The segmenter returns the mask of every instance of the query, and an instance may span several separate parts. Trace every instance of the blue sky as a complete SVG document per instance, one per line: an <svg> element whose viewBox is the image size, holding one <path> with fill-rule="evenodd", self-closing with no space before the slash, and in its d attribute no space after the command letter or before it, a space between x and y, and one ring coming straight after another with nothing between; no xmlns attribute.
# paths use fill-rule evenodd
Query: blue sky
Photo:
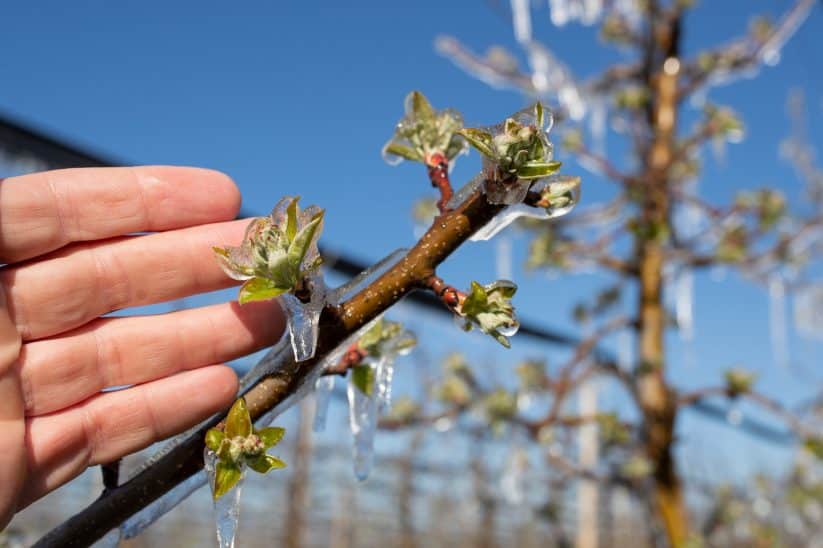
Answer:
<svg viewBox="0 0 823 548"><path fill-rule="evenodd" d="M412 242L411 203L430 191L420 166L387 167L378 153L402 112L402 99L412 88L424 91L436 106L456 106L470 125L489 124L522 107L523 99L514 92L493 90L467 76L433 51L433 38L442 33L453 34L478 51L496 43L515 48L505 2L474 0L404 2L228 2L204 1L153 2L51 1L6 3L0 10L5 29L0 36L0 110L83 146L129 163L162 163L206 166L230 173L242 187L245 209L262 215L284 194L302 194L304 202L327 206L325 243L371 261ZM813 141L823 144L823 78L818 53L823 16L819 8L785 51L782 62L759 77L712 91L713 100L732 104L742 114L750 133L743 144L730 146L722 164L709 158L702 187L710 198L727 199L735 188L776 184L799 201L800 188L790 169L778 157L777 144L790 130L784 106L788 91L796 85L806 90ZM697 278L696 320L698 337L689 350L672 338L674 377L689 387L718 382L721 369L739 363L760 370L766 392L794 399L808 393L809 379L820 380L821 344L793 341L793 357L812 373L802 377L774 368L768 333L766 292L731 275L720 283L702 275ZM570 304L590 294L602 279L588 274L551 280L544 275L520 273L521 291L518 303L523 316L568 329ZM788 0L704 0L686 30L687 51L727 40L747 29L746 13L778 13ZM623 55L600 47L592 30L575 26L553 29L543 3L534 13L536 34L583 78ZM470 244L442 270L457 286L494 277L494 244ZM476 336L458 339L455 329L445 323L442 329L425 328L434 356L460 343L484 353L495 347ZM594 203L608 193L608 185L569 162L566 171L584 173L584 203ZM494 352L489 359L508 365L517 357L543 352L525 341L516 341L513 353ZM476 156L462 159L452 175L457 182L469 179L479 163ZM515 259L523 259L525 240L515 237ZM695 423L688 432L701 432L704 425Z"/></svg>

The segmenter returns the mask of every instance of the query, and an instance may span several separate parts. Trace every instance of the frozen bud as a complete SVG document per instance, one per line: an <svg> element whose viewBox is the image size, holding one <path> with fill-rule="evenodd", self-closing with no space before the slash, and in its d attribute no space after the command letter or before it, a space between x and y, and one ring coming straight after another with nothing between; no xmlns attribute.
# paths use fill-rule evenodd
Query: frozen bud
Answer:
<svg viewBox="0 0 823 548"><path fill-rule="evenodd" d="M748 232L745 226L741 224L736 224L725 229L721 236L716 249L716 255L719 261L730 263L738 263L743 261L746 257L748 248L749 236Z"/></svg>
<svg viewBox="0 0 823 548"><path fill-rule="evenodd" d="M519 327L511 301L517 288L514 283L504 280L500 280L482 287L478 282L472 282L471 289L467 296L455 309L459 316L464 319L463 328L468 331L475 327L492 337L505 347L510 347L510 343L507 337L514 335Z"/></svg>
<svg viewBox="0 0 823 548"><path fill-rule="evenodd" d="M724 376L727 394L731 397L735 397L750 392L753 384L756 379L756 374L741 368L733 368L725 371Z"/></svg>
<svg viewBox="0 0 823 548"><path fill-rule="evenodd" d="M644 479L651 475L654 471L654 466L647 458L636 453L623 462L620 468L621 475L628 480L639 481Z"/></svg>
<svg viewBox="0 0 823 548"><path fill-rule="evenodd" d="M517 410L516 396L502 388L499 388L488 394L484 399L482 403L484 411L488 421L493 424L506 420L514 416Z"/></svg>
<svg viewBox="0 0 823 548"><path fill-rule="evenodd" d="M463 378L456 376L448 376L441 384L435 387L434 396L439 400L445 403L452 404L459 406L463 406L467 405L471 402L472 394L471 388Z"/></svg>
<svg viewBox="0 0 823 548"><path fill-rule="evenodd" d="M247 228L242 244L238 247L213 247L215 255L228 276L245 282L240 289L239 301L242 305L247 302L271 299L285 293L303 291L306 278L315 272L322 262L317 249L317 241L321 233L324 211L314 206L301 211L298 205L299 198L286 197L278 203L269 217L254 219Z"/></svg>
<svg viewBox="0 0 823 548"><path fill-rule="evenodd" d="M383 156L386 161L393 165L405 160L420 162L429 165L431 159L440 154L450 162L457 156L465 151L467 146L464 140L459 137L457 133L463 126L462 116L457 112L450 109L435 111L426 97L417 90L407 96L405 103L405 115L397 124L394 135L383 148Z"/></svg>
<svg viewBox="0 0 823 548"><path fill-rule="evenodd" d="M628 428L624 423L620 421L618 416L613 413L602 413L597 415L597 422L599 429L600 437L604 444L608 446L625 445L630 441L630 432Z"/></svg>
<svg viewBox="0 0 823 548"><path fill-rule="evenodd" d="M538 390L546 386L548 379L546 373L546 363L541 360L527 360L518 365L515 370L519 380L521 390L528 392Z"/></svg>

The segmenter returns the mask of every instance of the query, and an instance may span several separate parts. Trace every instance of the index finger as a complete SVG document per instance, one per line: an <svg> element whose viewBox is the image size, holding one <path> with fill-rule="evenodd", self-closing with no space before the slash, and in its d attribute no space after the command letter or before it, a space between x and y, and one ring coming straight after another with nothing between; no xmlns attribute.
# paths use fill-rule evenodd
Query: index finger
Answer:
<svg viewBox="0 0 823 548"><path fill-rule="evenodd" d="M137 232L160 231L234 219L239 210L241 196L236 186L228 176L212 170L181 167L148 166L142 167L69 169L45 172L9 178L0 182L0 263L11 263L34 257L62 247L69 243L102 239Z"/></svg>

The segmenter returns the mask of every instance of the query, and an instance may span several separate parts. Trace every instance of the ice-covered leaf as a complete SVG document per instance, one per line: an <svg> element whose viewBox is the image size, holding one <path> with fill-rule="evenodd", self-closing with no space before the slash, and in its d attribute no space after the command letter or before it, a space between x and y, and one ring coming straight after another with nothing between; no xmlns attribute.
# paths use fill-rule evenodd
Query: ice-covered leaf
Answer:
<svg viewBox="0 0 823 548"><path fill-rule="evenodd" d="M398 122L393 137L383 146L382 153L385 160L393 165L404 159L434 165L434 158L438 156L444 157L450 162L465 151L466 143L456 134L463 124L460 114L450 109L438 111L433 108L427 98L421 92L415 91L407 96L405 102L405 116Z"/></svg>
<svg viewBox="0 0 823 548"><path fill-rule="evenodd" d="M205 440L205 444L211 451L217 452L219 449L222 442L226 435L220 430L216 428L212 428L207 431Z"/></svg>
<svg viewBox="0 0 823 548"><path fill-rule="evenodd" d="M369 364L363 364L354 367L352 370L352 380L355 386L364 394L368 396L372 396L374 389L375 377L374 370Z"/></svg>
<svg viewBox="0 0 823 548"><path fill-rule="evenodd" d="M213 498L216 500L226 494L230 489L236 485L241 478L242 474L241 468L237 465L219 460L215 466L215 472L213 488Z"/></svg>
<svg viewBox="0 0 823 548"><path fill-rule="evenodd" d="M513 335L520 326L515 316L511 300L516 291L516 285L509 281L500 280L484 287L476 282L472 282L470 291L456 309L457 313L464 319L463 329L470 330L474 327L491 336L502 345L508 348L510 344L507 337Z"/></svg>
<svg viewBox="0 0 823 548"><path fill-rule="evenodd" d="M264 454L254 458L246 460L248 465L252 470L262 474L265 474L274 469L279 469L284 468L288 465L280 459L271 455Z"/></svg>
<svg viewBox="0 0 823 548"><path fill-rule="evenodd" d="M281 441L285 434L285 429L281 427L265 427L254 432L259 436L264 445L265 449L269 449Z"/></svg>
<svg viewBox="0 0 823 548"><path fill-rule="evenodd" d="M547 177L557 171L561 167L561 162L555 161L549 162L530 162L523 165L517 170L517 176L521 179L537 179Z"/></svg>
<svg viewBox="0 0 823 548"><path fill-rule="evenodd" d="M238 300L239 304L245 304L249 302L269 300L278 296L290 290L290 287L278 287L272 280L264 278L253 278L246 281L240 288Z"/></svg>
<svg viewBox="0 0 823 548"><path fill-rule="evenodd" d="M289 245L288 255L290 262L294 265L300 265L307 254L311 245L313 244L315 234L321 226L323 215L322 211L314 216L308 224L301 228Z"/></svg>
<svg viewBox="0 0 823 548"><path fill-rule="evenodd" d="M488 132L482 129L476 128L464 128L458 132L467 140L469 144L475 148L483 155L489 157L493 157L494 153L492 139L492 135Z"/></svg>
<svg viewBox="0 0 823 548"><path fill-rule="evenodd" d="M248 437L252 432L252 425L249 412L243 397L237 399L230 409L226 419L225 434L228 438L241 437Z"/></svg>
<svg viewBox="0 0 823 548"><path fill-rule="evenodd" d="M756 373L740 368L733 368L724 372L724 377L726 384L726 389L730 397L735 397L747 393L751 390L753 384L756 379Z"/></svg>

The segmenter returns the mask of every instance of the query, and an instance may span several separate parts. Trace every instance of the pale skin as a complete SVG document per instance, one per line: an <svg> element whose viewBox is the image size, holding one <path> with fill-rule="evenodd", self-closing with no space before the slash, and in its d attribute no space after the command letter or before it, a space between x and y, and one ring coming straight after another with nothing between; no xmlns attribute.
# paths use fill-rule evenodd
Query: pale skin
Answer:
<svg viewBox="0 0 823 548"><path fill-rule="evenodd" d="M238 305L232 302L158 315L102 316L124 308L162 302L235 285L212 258L212 245L238 245L248 221L234 221L241 201L238 189L226 175L204 169L167 167L64 169L12 178L0 182L0 265L0 342L0 531L15 513L95 464L110 462L184 430L234 402L238 386L236 374L224 363L275 343L284 329L284 317L275 302ZM124 390L101 392L105 387L135 385Z"/></svg>

